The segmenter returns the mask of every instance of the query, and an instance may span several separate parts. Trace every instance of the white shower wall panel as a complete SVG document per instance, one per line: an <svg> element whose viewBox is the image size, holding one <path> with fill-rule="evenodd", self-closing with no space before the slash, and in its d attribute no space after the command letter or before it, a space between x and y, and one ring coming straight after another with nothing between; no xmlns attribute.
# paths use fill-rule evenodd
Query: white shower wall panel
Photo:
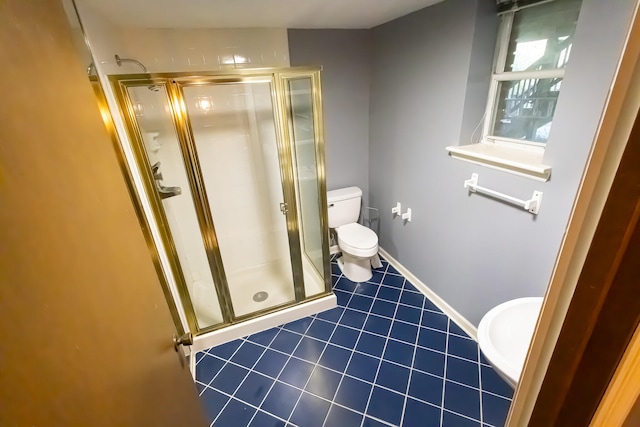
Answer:
<svg viewBox="0 0 640 427"><path fill-rule="evenodd" d="M106 74L117 73L118 68L115 62L114 55L125 53L125 45L122 40L122 32L120 27L83 0L75 0L77 6L81 22L89 42L93 59L99 72ZM135 66L131 68L127 65L119 70L119 72L138 72L139 68ZM85 65L89 66L89 62Z"/></svg>
<svg viewBox="0 0 640 427"><path fill-rule="evenodd" d="M253 85L231 85L193 90L187 98L188 103L197 97L206 96L213 100L213 111L207 114L190 114L194 124L194 133L200 162L225 268L227 275L266 264L279 259L289 258L285 219L279 208L279 203L283 201L277 146L268 84L261 84L258 88ZM190 111L195 111L189 103Z"/></svg>
<svg viewBox="0 0 640 427"><path fill-rule="evenodd" d="M261 28L251 29L161 29L121 28L121 35L127 55L131 56L144 63L151 72L160 72L216 70L233 68L289 67L288 41L286 29Z"/></svg>

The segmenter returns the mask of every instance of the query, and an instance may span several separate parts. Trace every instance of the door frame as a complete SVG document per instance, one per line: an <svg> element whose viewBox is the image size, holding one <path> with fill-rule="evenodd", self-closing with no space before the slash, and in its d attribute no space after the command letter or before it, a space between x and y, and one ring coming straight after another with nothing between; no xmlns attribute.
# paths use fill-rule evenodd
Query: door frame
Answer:
<svg viewBox="0 0 640 427"><path fill-rule="evenodd" d="M640 248L640 161L640 114L636 119L589 251L558 339L558 343L551 360L530 420L530 426L573 425L588 425L640 321L640 301L638 297Z"/></svg>
<svg viewBox="0 0 640 427"><path fill-rule="evenodd" d="M633 337L605 394L590 424L591 427L619 427L625 425L630 427L637 424L640 419L640 325L636 330ZM631 416L634 421L628 420Z"/></svg>
<svg viewBox="0 0 640 427"><path fill-rule="evenodd" d="M607 100L588 162L583 173L580 187L556 262L520 380L506 422L507 427L526 426L542 413L551 409L543 403L557 399L563 402L567 395L566 388L551 388L547 386L543 392L543 384L554 380L569 384L579 372L552 369L552 358L558 359L563 354L572 354L574 359L561 361L569 366L582 356L582 351L576 351L575 347L570 351L572 343L568 338L571 333L585 345L591 334L584 323L577 327L567 322L570 311L580 310L587 313L589 307L593 308L593 300L585 301L574 297L580 288L589 286L585 280L580 281L581 273L589 267L587 256L591 246L599 244L594 237L625 150L640 107L640 68L637 63L640 58L640 23L637 5L627 40L609 96ZM594 327L597 323L597 313L588 319Z"/></svg>

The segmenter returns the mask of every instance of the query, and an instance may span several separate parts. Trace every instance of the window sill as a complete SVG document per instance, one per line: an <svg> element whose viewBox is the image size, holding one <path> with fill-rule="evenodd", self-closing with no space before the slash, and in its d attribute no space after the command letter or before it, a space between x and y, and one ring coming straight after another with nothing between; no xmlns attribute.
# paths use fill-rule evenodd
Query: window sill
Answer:
<svg viewBox="0 0 640 427"><path fill-rule="evenodd" d="M516 147L493 143L482 142L475 144L459 146L450 146L445 148L453 158L469 162L504 171L536 180L545 182L549 180L551 173L551 166L542 164L543 153L543 149L536 147Z"/></svg>

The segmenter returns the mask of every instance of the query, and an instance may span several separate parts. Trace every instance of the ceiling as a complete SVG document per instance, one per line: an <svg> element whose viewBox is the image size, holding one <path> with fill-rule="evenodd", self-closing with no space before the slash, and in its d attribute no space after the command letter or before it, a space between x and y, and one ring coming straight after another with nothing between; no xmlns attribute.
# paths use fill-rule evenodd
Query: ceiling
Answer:
<svg viewBox="0 0 640 427"><path fill-rule="evenodd" d="M122 27L153 28L237 28L260 27L283 28L370 28L444 0L108 0L75 0L88 3L108 17L114 23Z"/></svg>

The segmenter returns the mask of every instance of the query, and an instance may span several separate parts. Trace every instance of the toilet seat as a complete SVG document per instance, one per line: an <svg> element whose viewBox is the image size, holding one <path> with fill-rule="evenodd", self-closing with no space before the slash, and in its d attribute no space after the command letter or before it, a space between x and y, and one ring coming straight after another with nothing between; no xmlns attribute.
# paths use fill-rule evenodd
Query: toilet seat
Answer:
<svg viewBox="0 0 640 427"><path fill-rule="evenodd" d="M375 232L368 228L357 223L352 223L341 226L336 229L338 237L338 244L342 251L356 257L368 258L377 254L378 250L378 238Z"/></svg>

